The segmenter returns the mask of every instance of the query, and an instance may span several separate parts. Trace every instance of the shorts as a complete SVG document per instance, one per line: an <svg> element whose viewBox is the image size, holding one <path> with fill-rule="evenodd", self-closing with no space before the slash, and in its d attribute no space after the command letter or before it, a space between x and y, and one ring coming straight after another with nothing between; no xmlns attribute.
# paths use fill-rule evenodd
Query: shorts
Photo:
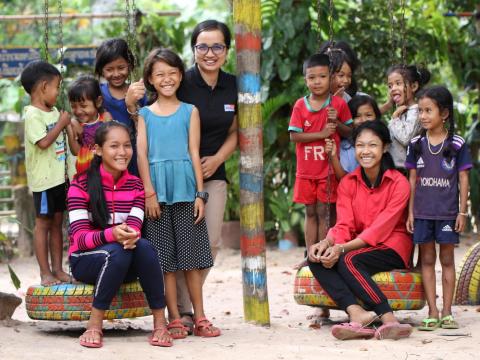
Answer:
<svg viewBox="0 0 480 360"><path fill-rule="evenodd" d="M336 203L338 181L333 174L330 178L330 189L328 189L327 179L312 179L296 178L294 188L293 200L295 203L299 203L307 205L314 204L318 202L327 203ZM328 196L328 192L330 192L330 196Z"/></svg>
<svg viewBox="0 0 480 360"><path fill-rule="evenodd" d="M413 240L415 244L424 244L429 242L434 241L439 244L459 244L459 233L455 232L455 220L441 220L419 219L414 219L414 231Z"/></svg>
<svg viewBox="0 0 480 360"><path fill-rule="evenodd" d="M66 209L66 187L65 182L52 188L45 190L41 192L33 192L33 196L35 211L37 217L41 216L45 216L49 218L53 217L55 213L60 212L64 212Z"/></svg>

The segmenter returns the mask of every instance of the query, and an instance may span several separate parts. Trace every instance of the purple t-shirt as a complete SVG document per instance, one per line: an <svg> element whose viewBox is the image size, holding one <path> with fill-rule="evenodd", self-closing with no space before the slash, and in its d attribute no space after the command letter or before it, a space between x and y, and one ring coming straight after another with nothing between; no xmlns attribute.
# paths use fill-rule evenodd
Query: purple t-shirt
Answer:
<svg viewBox="0 0 480 360"><path fill-rule="evenodd" d="M449 139L445 141L444 148L440 151L441 144L428 147L428 141L426 137L415 136L409 143L405 165L406 169L416 169L417 173L416 185L414 201L414 217L421 219L444 220L452 220L456 219L458 212L459 195L458 180L458 173L463 170L469 170L472 166L472 160L464 139L456 134L451 141L457 154L449 161L443 156L443 149L447 147L450 143ZM417 141L420 141L421 151L419 155L415 156L414 151L414 146ZM431 154L439 152L438 154Z"/></svg>

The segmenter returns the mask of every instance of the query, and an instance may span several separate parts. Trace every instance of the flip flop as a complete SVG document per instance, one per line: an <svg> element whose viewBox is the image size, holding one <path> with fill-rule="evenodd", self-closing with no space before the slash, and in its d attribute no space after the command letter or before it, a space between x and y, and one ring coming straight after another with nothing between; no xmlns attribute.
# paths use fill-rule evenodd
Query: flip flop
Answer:
<svg viewBox="0 0 480 360"><path fill-rule="evenodd" d="M176 319L174 320L169 322L167 326L167 330L177 329L181 329L181 331L177 332L170 332L171 337L174 339L183 339L187 337L188 335L188 328L183 325L180 319ZM184 331L185 332L187 333L185 335Z"/></svg>
<svg viewBox="0 0 480 360"><path fill-rule="evenodd" d="M333 326L331 332L334 337L340 340L361 339L369 339L375 337L375 330L371 328L366 327L359 323L355 322L346 323L338 324Z"/></svg>
<svg viewBox="0 0 480 360"><path fill-rule="evenodd" d="M155 346L165 347L169 347L173 346L173 342L172 340L173 338L166 327L160 327L158 328L154 328L151 335L148 339L150 345ZM166 341L154 340L154 335L157 330L161 330L159 337L161 337L166 334L166 333L170 335L170 340Z"/></svg>
<svg viewBox="0 0 480 360"><path fill-rule="evenodd" d="M378 328L375 332L375 338L379 340L390 339L396 340L409 337L413 329L411 325L407 324L393 323L386 323Z"/></svg>
<svg viewBox="0 0 480 360"><path fill-rule="evenodd" d="M447 315L440 320L440 325L442 329L458 329L459 327L459 325L455 320L452 315Z"/></svg>
<svg viewBox="0 0 480 360"><path fill-rule="evenodd" d="M195 319L194 334L195 336L208 337L216 337L220 335L221 335L221 333L220 329L213 329L213 324L205 317L201 317L197 319Z"/></svg>
<svg viewBox="0 0 480 360"><path fill-rule="evenodd" d="M440 320L437 318L426 318L422 320L422 325L418 327L418 330L423 331L433 331L437 329L440 325Z"/></svg>
<svg viewBox="0 0 480 360"><path fill-rule="evenodd" d="M103 332L100 330L93 328L92 328L85 331L84 334L93 333L98 333L100 336L100 341L99 343L95 343L87 342L83 340L79 340L80 345L81 345L88 348L101 348L103 345Z"/></svg>

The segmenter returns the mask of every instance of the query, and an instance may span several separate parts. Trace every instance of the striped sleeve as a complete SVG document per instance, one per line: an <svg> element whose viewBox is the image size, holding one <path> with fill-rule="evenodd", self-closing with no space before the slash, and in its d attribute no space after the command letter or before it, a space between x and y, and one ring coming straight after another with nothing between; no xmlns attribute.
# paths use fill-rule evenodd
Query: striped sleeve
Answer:
<svg viewBox="0 0 480 360"><path fill-rule="evenodd" d="M70 253L74 251L93 249L105 243L114 241L112 229L100 230L94 227L89 217L88 208L89 196L86 190L86 178L82 185L82 180L77 181L73 181L68 191L67 203L68 207L70 224L71 240Z"/></svg>
<svg viewBox="0 0 480 360"><path fill-rule="evenodd" d="M141 232L141 230L144 218L145 202L145 195L142 181L140 179L136 178L134 183L132 187L133 187L135 195L134 197L132 206L126 221L127 225L135 229L136 231Z"/></svg>

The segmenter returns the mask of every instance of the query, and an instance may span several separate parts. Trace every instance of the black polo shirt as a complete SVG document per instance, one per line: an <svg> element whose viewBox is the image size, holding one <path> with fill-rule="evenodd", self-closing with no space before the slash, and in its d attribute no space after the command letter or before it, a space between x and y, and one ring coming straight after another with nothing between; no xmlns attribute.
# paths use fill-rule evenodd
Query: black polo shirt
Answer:
<svg viewBox="0 0 480 360"><path fill-rule="evenodd" d="M212 89L203 79L196 65L187 70L177 94L178 100L195 105L199 110L201 126L200 156L212 156L218 151L225 141L237 110L237 92L236 77L220 70L217 85ZM215 180L226 180L225 166L223 162L215 173L204 181Z"/></svg>

